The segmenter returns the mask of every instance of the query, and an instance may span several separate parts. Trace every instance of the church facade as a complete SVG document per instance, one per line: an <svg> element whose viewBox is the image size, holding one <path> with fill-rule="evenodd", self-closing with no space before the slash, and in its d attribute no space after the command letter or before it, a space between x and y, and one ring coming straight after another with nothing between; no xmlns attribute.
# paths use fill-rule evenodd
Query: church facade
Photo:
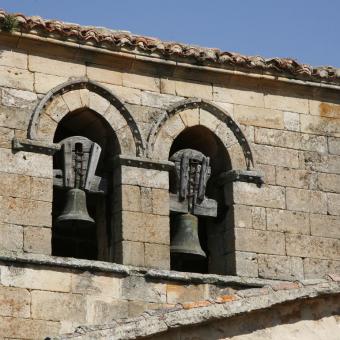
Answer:
<svg viewBox="0 0 340 340"><path fill-rule="evenodd" d="M86 339L251 339L271 338L337 339L340 332L340 71L331 67L315 68L289 59L252 57L134 35L129 33L10 14L0 11L0 334L3 339L73 338Z"/></svg>

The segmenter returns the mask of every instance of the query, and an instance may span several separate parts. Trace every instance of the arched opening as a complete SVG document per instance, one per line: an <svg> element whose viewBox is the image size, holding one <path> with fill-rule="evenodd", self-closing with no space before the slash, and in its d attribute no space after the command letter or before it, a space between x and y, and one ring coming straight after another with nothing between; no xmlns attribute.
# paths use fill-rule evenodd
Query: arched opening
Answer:
<svg viewBox="0 0 340 340"><path fill-rule="evenodd" d="M97 113L89 109L80 109L67 114L59 123L54 136L54 142L63 144L63 149L55 154L53 162L54 178L52 221L52 255L89 259L109 260L109 250L112 237L112 218L111 214L113 202L113 182L112 167L114 155L120 153L119 143L111 126ZM79 208L79 201L72 206L83 215L89 214L89 218L95 222L90 225L86 225L82 222L76 221L71 218L66 228L59 226L60 215L65 215L65 207L72 199L66 194L71 190L65 184L61 177L65 176L65 171L73 171L76 166L74 158L79 154L83 155L84 161L81 166L85 176L90 172L90 159L95 158L92 146L99 146L98 160L91 163L93 167L92 186L80 187L85 193L86 204ZM70 164L65 164L65 146L62 141L74 141L74 148L70 151ZM88 142L91 146L90 151L87 155L82 148ZM71 215L67 211L65 220Z"/></svg>
<svg viewBox="0 0 340 340"><path fill-rule="evenodd" d="M170 184L170 200L183 201L179 204L178 202L171 204L170 218L171 228L171 239L173 243L179 228L178 223L184 223L179 219L184 213L183 207L186 205L186 199L179 198L178 192L184 188L179 183L182 179L178 172L183 172L183 153L181 160L177 161L177 155L181 154L181 150L194 150L193 155L204 155L200 159L204 159L209 168L207 171L209 177L205 184L199 183L198 185L204 187L204 199L198 203L197 209L194 209L188 214L197 216L198 224L198 235L200 246L206 255L206 257L201 256L195 257L195 260L191 260L185 250L179 254L172 254L171 259L171 268L175 270L205 273L216 272L216 264L220 250L215 249L221 246L214 241L216 239L215 235L221 231L221 223L224 219L228 209L224 203L224 195L223 188L217 184L218 176L231 168L231 162L227 150L219 138L210 130L202 125L189 127L184 130L177 136L172 145L170 150L169 159L176 162L176 171L171 172L169 180ZM195 191L187 196L187 202L191 200L190 196L196 195ZM203 162L199 165L199 171L204 168ZM198 181L202 176L202 172L197 175ZM190 152L185 151L191 158ZM186 256L189 260L184 260ZM189 211L191 203L189 203Z"/></svg>

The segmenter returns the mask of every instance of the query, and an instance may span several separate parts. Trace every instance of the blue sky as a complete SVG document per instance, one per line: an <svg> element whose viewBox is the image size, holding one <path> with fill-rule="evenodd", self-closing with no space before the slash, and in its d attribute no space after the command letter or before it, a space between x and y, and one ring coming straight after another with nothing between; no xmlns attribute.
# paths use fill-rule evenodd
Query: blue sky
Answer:
<svg viewBox="0 0 340 340"><path fill-rule="evenodd" d="M232 51L250 55L260 55L266 57L290 57L315 66L324 65L330 65L340 67L340 0L209 0L126 0L122 1L108 0L20 0L0 0L0 7L10 12L21 12L28 15L39 15L45 18L55 19L87 25L103 26L108 28L128 30L136 34L152 36L166 40L170 40L210 47L216 47L226 51Z"/></svg>

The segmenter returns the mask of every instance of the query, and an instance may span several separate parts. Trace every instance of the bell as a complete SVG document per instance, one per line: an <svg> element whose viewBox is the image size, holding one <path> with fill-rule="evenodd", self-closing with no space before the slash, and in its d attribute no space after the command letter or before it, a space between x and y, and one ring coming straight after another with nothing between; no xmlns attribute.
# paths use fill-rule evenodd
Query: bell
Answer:
<svg viewBox="0 0 340 340"><path fill-rule="evenodd" d="M71 189L67 192L66 203L65 207L62 213L56 220L56 225L60 227L75 223L81 226L88 226L94 224L95 222L89 215L87 210L86 201L86 194L83 190L75 188Z"/></svg>
<svg viewBox="0 0 340 340"><path fill-rule="evenodd" d="M175 254L181 255L182 254L192 255L192 257L202 257L206 258L206 254L202 249L200 245L198 234L198 218L191 214L180 214L175 216L175 220L173 226L173 236L171 242L170 251L172 255Z"/></svg>

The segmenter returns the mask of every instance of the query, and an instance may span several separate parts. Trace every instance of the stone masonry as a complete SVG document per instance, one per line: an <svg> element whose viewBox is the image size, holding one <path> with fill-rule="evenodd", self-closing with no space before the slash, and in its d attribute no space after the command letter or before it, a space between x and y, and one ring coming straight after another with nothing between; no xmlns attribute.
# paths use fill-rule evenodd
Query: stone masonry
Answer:
<svg viewBox="0 0 340 340"><path fill-rule="evenodd" d="M332 68L324 79L320 70L296 65L293 73L289 73L289 60L281 60L275 69L269 62L262 68L220 63L209 58L195 62L194 57L146 51L138 47L100 45L89 39L67 37L48 31L46 21L17 16L19 28L12 32L0 31L0 316L0 334L6 338L32 339L72 332L78 325L102 324L124 317L136 316L149 309L215 298L243 288L244 282L295 281L318 280L340 271L340 83ZM81 268L66 265L73 259L54 257L52 252L54 195L53 159L60 146L55 140L61 125L72 115L81 116L75 125L90 124L86 131L103 140L115 140L113 155L108 156L106 166L110 172L110 203L100 210L107 223L99 233L97 262L83 260ZM184 281L182 276L176 276L172 283L164 282L170 277L170 174L174 165L168 160L184 131L205 131L217 143L207 144L205 133L194 138L214 154L214 163L221 171L214 175L214 182L219 191L219 217L207 223L208 274L197 274L201 283ZM144 276L152 270L167 275L151 279ZM225 282L223 277L233 277L238 283ZM192 140L183 138L180 143L183 148ZM0 28L6 14L0 10ZM116 269L105 270L105 262ZM298 72L300 66L312 73Z"/></svg>

